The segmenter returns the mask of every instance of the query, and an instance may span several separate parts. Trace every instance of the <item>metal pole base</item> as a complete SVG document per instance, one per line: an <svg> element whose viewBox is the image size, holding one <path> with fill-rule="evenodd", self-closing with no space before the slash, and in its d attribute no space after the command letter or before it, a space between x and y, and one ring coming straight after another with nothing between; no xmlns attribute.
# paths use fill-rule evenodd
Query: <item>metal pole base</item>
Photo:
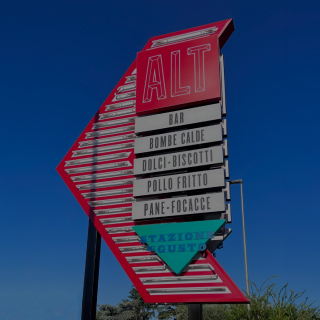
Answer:
<svg viewBox="0 0 320 320"><path fill-rule="evenodd" d="M97 297L98 289L99 267L100 261L101 241L101 237L93 224L89 218L89 221L86 258L85 272L83 292L81 320L96 320L96 313Z"/></svg>
<svg viewBox="0 0 320 320"><path fill-rule="evenodd" d="M188 307L188 320L203 320L202 304L189 304Z"/></svg>

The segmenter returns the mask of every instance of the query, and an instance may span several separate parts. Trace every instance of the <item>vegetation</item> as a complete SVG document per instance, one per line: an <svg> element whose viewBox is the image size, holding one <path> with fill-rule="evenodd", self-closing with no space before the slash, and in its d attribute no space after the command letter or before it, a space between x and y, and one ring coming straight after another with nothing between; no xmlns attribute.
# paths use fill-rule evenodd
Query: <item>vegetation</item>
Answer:
<svg viewBox="0 0 320 320"><path fill-rule="evenodd" d="M203 320L320 320L320 307L308 302L308 298L302 301L303 292L297 293L288 289L288 284L278 290L275 283L268 284L271 278L258 287L252 282L249 298L250 302L250 308L246 305L215 305L209 304L203 305ZM187 305L166 305L162 306L158 305L145 303L136 289L133 286L129 294L128 299L124 300L116 306L106 305L97 306L97 320L147 320L156 318L160 320L188 320L188 309Z"/></svg>
<svg viewBox="0 0 320 320"><path fill-rule="evenodd" d="M123 300L122 302L115 306L109 305L108 304L102 305L98 305L96 319L99 320L149 320L154 316L158 306L157 305L145 303L144 301L136 289L133 286L129 293L128 299Z"/></svg>

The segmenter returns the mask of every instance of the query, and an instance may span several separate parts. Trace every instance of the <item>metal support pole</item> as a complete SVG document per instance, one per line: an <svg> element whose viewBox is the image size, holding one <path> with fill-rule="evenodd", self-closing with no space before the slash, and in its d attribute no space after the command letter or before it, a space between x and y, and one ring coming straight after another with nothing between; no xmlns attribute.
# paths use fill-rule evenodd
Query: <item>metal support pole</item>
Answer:
<svg viewBox="0 0 320 320"><path fill-rule="evenodd" d="M202 304L189 304L188 307L188 320L203 320Z"/></svg>
<svg viewBox="0 0 320 320"><path fill-rule="evenodd" d="M89 218L87 245L85 271L83 292L82 307L81 320L95 320L96 318L97 293L98 293L99 266L100 262L101 240L100 235L93 224Z"/></svg>
<svg viewBox="0 0 320 320"><path fill-rule="evenodd" d="M245 223L244 207L243 192L243 183L242 179L237 180L229 181L231 185L232 184L240 184L241 196L241 200L242 218L242 222L243 236L244 254L245 269L246 283L246 289L248 296L249 294L249 280L248 271L247 252L246 238Z"/></svg>

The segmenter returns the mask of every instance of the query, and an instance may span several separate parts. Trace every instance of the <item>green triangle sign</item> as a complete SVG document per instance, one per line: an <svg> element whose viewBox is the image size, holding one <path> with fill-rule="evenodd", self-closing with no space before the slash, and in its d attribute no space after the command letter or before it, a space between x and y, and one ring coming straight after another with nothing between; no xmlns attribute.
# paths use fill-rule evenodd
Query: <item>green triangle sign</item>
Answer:
<svg viewBox="0 0 320 320"><path fill-rule="evenodd" d="M213 220L173 223L169 223L146 225L133 226L134 231L139 235L142 243L148 244L148 250L156 252L160 257L176 274L180 274L183 270L193 259L198 252L206 250L206 243L225 225L226 220L223 219L219 220Z"/></svg>

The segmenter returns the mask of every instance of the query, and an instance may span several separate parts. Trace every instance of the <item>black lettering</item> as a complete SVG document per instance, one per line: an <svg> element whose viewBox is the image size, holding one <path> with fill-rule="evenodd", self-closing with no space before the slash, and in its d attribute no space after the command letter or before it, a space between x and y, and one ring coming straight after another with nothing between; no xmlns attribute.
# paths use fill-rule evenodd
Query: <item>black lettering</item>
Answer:
<svg viewBox="0 0 320 320"><path fill-rule="evenodd" d="M184 113L182 112L180 112L180 123L184 123Z"/></svg>
<svg viewBox="0 0 320 320"><path fill-rule="evenodd" d="M176 167L176 160L177 160L175 155L173 155L173 161L172 159L173 165L173 167Z"/></svg>
<svg viewBox="0 0 320 320"><path fill-rule="evenodd" d="M207 186L208 182L208 177L206 172L203 176L203 182L204 186Z"/></svg>
<svg viewBox="0 0 320 320"><path fill-rule="evenodd" d="M153 215L153 203L150 203L150 208L149 215Z"/></svg>
<svg viewBox="0 0 320 320"><path fill-rule="evenodd" d="M207 202L206 200L207 204L207 209L211 209L210 204L210 196L209 196L206 198Z"/></svg>
<svg viewBox="0 0 320 320"><path fill-rule="evenodd" d="M198 162L198 156L197 152L194 152L193 156L193 160L194 164L197 164Z"/></svg>
<svg viewBox="0 0 320 320"><path fill-rule="evenodd" d="M173 215L174 211L175 205L175 200L173 200L171 204L172 210L171 209Z"/></svg>
<svg viewBox="0 0 320 320"><path fill-rule="evenodd" d="M187 143L190 143L190 132L187 132Z"/></svg>
<svg viewBox="0 0 320 320"><path fill-rule="evenodd" d="M196 175L194 175L196 174L192 175L193 181L193 187L195 187L195 179Z"/></svg>
<svg viewBox="0 0 320 320"><path fill-rule="evenodd" d="M200 139L200 134L198 130L196 132L196 141L194 142L198 142Z"/></svg>
<svg viewBox="0 0 320 320"><path fill-rule="evenodd" d="M200 163L202 163L202 155L203 151L199 151L200 157Z"/></svg>
<svg viewBox="0 0 320 320"><path fill-rule="evenodd" d="M208 150L205 150L206 156L206 162L208 162ZM212 160L212 159L211 158L211 160Z"/></svg>
<svg viewBox="0 0 320 320"><path fill-rule="evenodd" d="M175 117L175 124L178 124L178 118L179 120L178 115L176 112Z"/></svg>
<svg viewBox="0 0 320 320"><path fill-rule="evenodd" d="M198 174L198 183L200 187L201 185L201 174L202 173Z"/></svg>
<svg viewBox="0 0 320 320"><path fill-rule="evenodd" d="M177 200L177 212L180 213L181 209L181 200Z"/></svg>
<svg viewBox="0 0 320 320"><path fill-rule="evenodd" d="M155 143L154 143L156 150L159 146L159 137L155 137Z"/></svg>
<svg viewBox="0 0 320 320"><path fill-rule="evenodd" d="M186 180L187 180L185 176L182 177L182 182L184 190L186 188L187 188Z"/></svg>
<svg viewBox="0 0 320 320"><path fill-rule="evenodd" d="M185 198L183 201L183 212L187 212L187 201Z"/></svg>
<svg viewBox="0 0 320 320"><path fill-rule="evenodd" d="M201 199L201 210L205 210L205 198L203 197L201 197L200 201Z"/></svg>
<svg viewBox="0 0 320 320"><path fill-rule="evenodd" d="M186 164L186 154L183 154L182 157L182 165L185 166Z"/></svg>
<svg viewBox="0 0 320 320"><path fill-rule="evenodd" d="M194 199L195 205L195 211L198 211L199 209L198 202L199 204L199 199L197 198Z"/></svg>
<svg viewBox="0 0 320 320"><path fill-rule="evenodd" d="M160 137L160 147L166 147L166 136L162 136L164 137Z"/></svg>
<svg viewBox="0 0 320 320"><path fill-rule="evenodd" d="M185 142L185 133L182 133L181 136L181 143L184 144Z"/></svg>
<svg viewBox="0 0 320 320"><path fill-rule="evenodd" d="M155 205L155 215L158 215L160 213L159 208L160 203L158 202L156 202Z"/></svg>

